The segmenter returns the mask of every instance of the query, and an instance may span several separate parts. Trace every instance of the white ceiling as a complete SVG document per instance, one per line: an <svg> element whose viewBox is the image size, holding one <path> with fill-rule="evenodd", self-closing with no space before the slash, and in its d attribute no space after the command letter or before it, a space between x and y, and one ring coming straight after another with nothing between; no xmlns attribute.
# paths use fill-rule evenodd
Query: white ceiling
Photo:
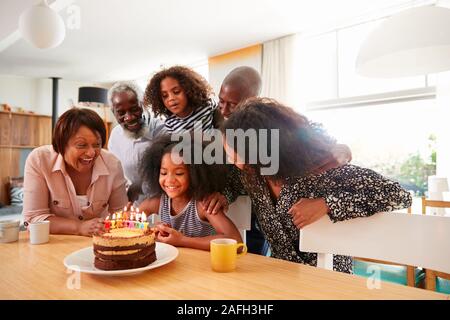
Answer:
<svg viewBox="0 0 450 320"><path fill-rule="evenodd" d="M208 0L64 0L48 1L61 15L66 23L70 20L67 10L74 5L80 9L80 29L67 29L65 41L58 48L44 50L36 49L20 37L17 28L20 13L38 0L0 0L0 74L16 75L34 77L60 77L70 80L104 82L126 79L132 79L146 76L163 65L182 64L194 64L211 56L276 38L285 35L310 29L338 24L350 19L384 8L398 6L412 1L406 0Z"/></svg>

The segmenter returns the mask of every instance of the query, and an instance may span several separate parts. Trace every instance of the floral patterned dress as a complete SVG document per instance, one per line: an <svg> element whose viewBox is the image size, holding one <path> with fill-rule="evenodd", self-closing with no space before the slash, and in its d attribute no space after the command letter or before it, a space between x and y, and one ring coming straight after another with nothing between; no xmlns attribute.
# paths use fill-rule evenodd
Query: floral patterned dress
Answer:
<svg viewBox="0 0 450 320"><path fill-rule="evenodd" d="M231 170L228 183L224 193L231 204L244 189L252 200L253 210L256 214L263 232L271 247L272 257L317 266L317 254L299 251L299 235L301 231L295 226L288 211L300 198L324 198L330 210L329 217L334 222L360 217L370 216L378 212L383 212L410 207L412 200L411 195L396 182L390 180L371 170L352 165L346 165L341 167L328 170L320 174L301 177L287 178L281 189L278 199L274 200L263 177L238 170ZM352 272L352 257L334 255L334 270L348 273Z"/></svg>

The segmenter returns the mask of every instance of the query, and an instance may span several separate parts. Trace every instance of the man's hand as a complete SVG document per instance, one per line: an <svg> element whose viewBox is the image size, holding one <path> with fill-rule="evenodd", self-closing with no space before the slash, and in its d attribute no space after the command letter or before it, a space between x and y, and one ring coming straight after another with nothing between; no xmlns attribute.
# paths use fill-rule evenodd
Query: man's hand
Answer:
<svg viewBox="0 0 450 320"><path fill-rule="evenodd" d="M200 202L204 210L209 214L216 214L219 212L223 211L224 213L228 211L228 205L229 207L228 201L225 196L218 192L216 192L211 194L206 197Z"/></svg>
<svg viewBox="0 0 450 320"><path fill-rule="evenodd" d="M294 204L288 212L292 217L293 223L300 229L318 220L329 212L329 208L323 198L319 198L313 199L302 198L298 202Z"/></svg>

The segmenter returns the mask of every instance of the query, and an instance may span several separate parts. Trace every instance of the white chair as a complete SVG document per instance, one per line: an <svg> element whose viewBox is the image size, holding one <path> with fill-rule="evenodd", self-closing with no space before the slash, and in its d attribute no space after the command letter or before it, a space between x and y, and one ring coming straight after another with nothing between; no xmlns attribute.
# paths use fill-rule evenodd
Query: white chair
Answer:
<svg viewBox="0 0 450 320"><path fill-rule="evenodd" d="M228 211L226 214L232 221L238 229L241 235L243 242L246 243L246 230L250 230L251 226L251 200L249 196L239 196L229 207Z"/></svg>
<svg viewBox="0 0 450 320"><path fill-rule="evenodd" d="M318 252L317 266L328 269L332 269L332 254L336 254L388 261L402 264L418 266L448 273L450 272L450 218L446 217L419 215L410 215L392 212L394 213L378 213L370 217L360 218L334 223L326 216L301 230L300 235L300 250L306 252Z"/></svg>
<svg viewBox="0 0 450 320"><path fill-rule="evenodd" d="M390 281L396 283L401 283L406 280L406 285L413 287L417 286L421 287L425 274L423 271L419 271L415 266L404 265L380 260L363 258L359 257L353 257L354 269L354 274L362 276L366 276L370 273L367 272L368 268L376 266L380 268L380 272L386 274L382 278L387 281ZM407 213L412 215L412 208L408 206ZM361 266L367 268L365 271L361 270ZM402 273L404 269L405 274ZM399 279L397 277L400 275Z"/></svg>

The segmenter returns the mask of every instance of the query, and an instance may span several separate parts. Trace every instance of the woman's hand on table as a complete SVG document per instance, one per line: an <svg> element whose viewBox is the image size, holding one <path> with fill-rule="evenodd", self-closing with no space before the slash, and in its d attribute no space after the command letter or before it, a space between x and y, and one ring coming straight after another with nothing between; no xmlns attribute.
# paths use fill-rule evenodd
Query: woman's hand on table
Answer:
<svg viewBox="0 0 450 320"><path fill-rule="evenodd" d="M293 223L300 229L318 220L329 212L329 208L325 201L325 199L321 198L312 199L302 198L292 206L288 212L292 217Z"/></svg>
<svg viewBox="0 0 450 320"><path fill-rule="evenodd" d="M228 210L228 205L229 207L228 201L225 196L218 192L216 192L207 196L200 202L204 210L209 214L216 214L220 212L227 212Z"/></svg>
<svg viewBox="0 0 450 320"><path fill-rule="evenodd" d="M78 234L84 236L91 236L95 234L100 234L104 232L105 232L104 225L104 220L101 218L95 218L81 222L78 228Z"/></svg>

